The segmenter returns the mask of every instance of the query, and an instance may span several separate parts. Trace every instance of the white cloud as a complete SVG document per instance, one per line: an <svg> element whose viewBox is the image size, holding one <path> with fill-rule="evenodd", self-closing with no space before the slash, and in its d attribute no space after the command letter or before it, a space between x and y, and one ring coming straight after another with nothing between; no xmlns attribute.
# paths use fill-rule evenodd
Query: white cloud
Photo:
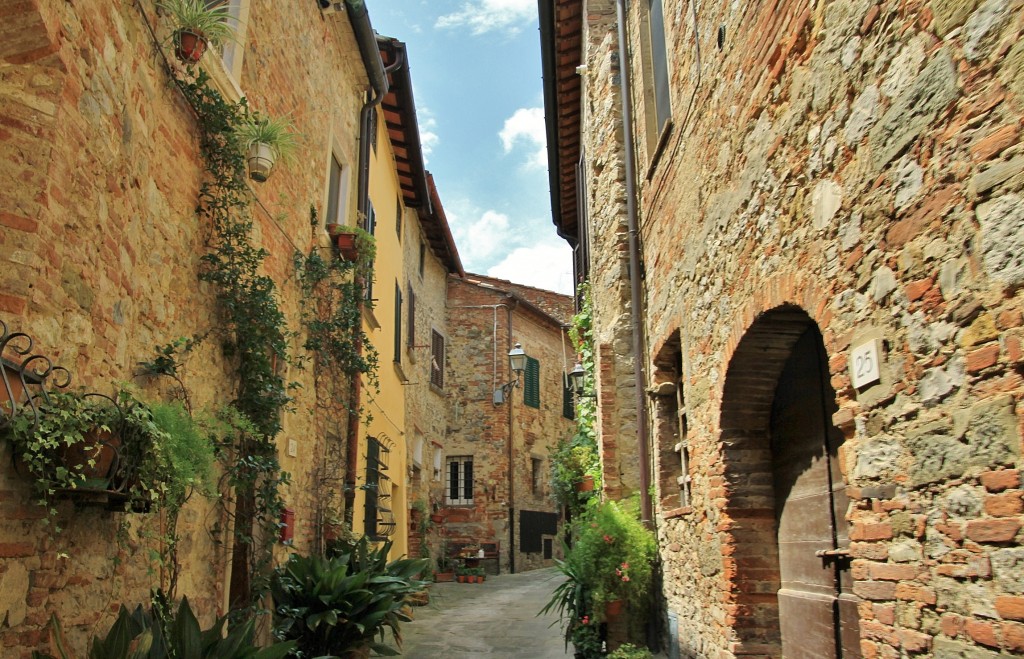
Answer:
<svg viewBox="0 0 1024 659"><path fill-rule="evenodd" d="M542 169L547 166L546 133L543 108L520 108L509 118L505 120L504 125L499 134L506 154L510 153L518 142L524 142L532 149L531 154L526 164L528 168L538 168Z"/></svg>
<svg viewBox="0 0 1024 659"><path fill-rule="evenodd" d="M481 211L465 201L461 202L456 201L450 206L446 203L446 213L461 257L467 268L471 271L483 262L490 262L508 247L510 219L507 215L493 210Z"/></svg>
<svg viewBox="0 0 1024 659"><path fill-rule="evenodd" d="M542 243L529 247L521 247L514 250L505 257L503 261L488 269L486 275L534 287L565 294L572 294L573 289L572 272L572 252L568 244L556 238L557 242Z"/></svg>
<svg viewBox="0 0 1024 659"><path fill-rule="evenodd" d="M455 28L468 27L473 35L480 35L493 31L506 31L512 34L519 32L522 24L535 19L537 15L537 7L536 0L476 0L472 2L465 2L458 11L440 17L434 25L439 28Z"/></svg>
<svg viewBox="0 0 1024 659"><path fill-rule="evenodd" d="M429 158L436 146L440 143L440 136L434 130L438 124L429 109L421 108L418 113L418 122L420 134L420 141L424 160L424 164L428 164Z"/></svg>

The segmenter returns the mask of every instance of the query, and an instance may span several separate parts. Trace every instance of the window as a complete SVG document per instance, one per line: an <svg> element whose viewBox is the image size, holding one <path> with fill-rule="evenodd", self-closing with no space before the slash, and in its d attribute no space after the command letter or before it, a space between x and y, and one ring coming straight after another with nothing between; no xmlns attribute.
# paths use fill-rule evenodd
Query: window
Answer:
<svg viewBox="0 0 1024 659"><path fill-rule="evenodd" d="M535 457L531 459L531 491L533 495L541 494L542 486L543 460Z"/></svg>
<svg viewBox="0 0 1024 659"><path fill-rule="evenodd" d="M413 349L415 345L416 303L416 297L413 289L411 283L408 284L407 321L407 337L406 342L409 349Z"/></svg>
<svg viewBox="0 0 1024 659"><path fill-rule="evenodd" d="M344 167L338 156L332 153L330 160L329 185L327 205L327 214L325 220L325 224L346 224L347 210L347 193L349 182L349 169Z"/></svg>
<svg viewBox="0 0 1024 659"><path fill-rule="evenodd" d="M535 408L540 408L539 361L528 356L526 366L524 377L524 401L525 405Z"/></svg>
<svg viewBox="0 0 1024 659"><path fill-rule="evenodd" d="M445 348L445 337L435 330L432 330L431 353L431 372L430 381L431 385L441 388L444 388Z"/></svg>
<svg viewBox="0 0 1024 659"><path fill-rule="evenodd" d="M401 362L402 332L402 290L396 280L394 289L395 299L394 322L394 347L393 362L400 364Z"/></svg>
<svg viewBox="0 0 1024 659"><path fill-rule="evenodd" d="M367 129L373 151L376 154L378 139L378 116L376 107L369 112Z"/></svg>
<svg viewBox="0 0 1024 659"><path fill-rule="evenodd" d="M395 524L391 508L391 484L388 476L387 457L390 450L374 437L367 437L366 476L363 488L365 493L364 520L364 534L371 538L389 537L394 533Z"/></svg>
<svg viewBox="0 0 1024 659"><path fill-rule="evenodd" d="M368 264L368 270L372 273L365 277L364 294L364 301L368 302L372 302L373 298L373 278L372 276L373 266L372 262ZM375 213L372 203L369 202L366 215L364 230L374 236L375 231L375 224L376 220Z"/></svg>
<svg viewBox="0 0 1024 659"><path fill-rule="evenodd" d="M670 88L663 9L663 0L648 0L647 5L645 38L642 42L643 66L644 75L650 82L644 85L647 129L647 144L649 153L653 154L671 118Z"/></svg>
<svg viewBox="0 0 1024 659"><path fill-rule="evenodd" d="M402 234L402 204L401 197L398 196L396 206L396 232L399 242L401 242Z"/></svg>
<svg viewBox="0 0 1024 659"><path fill-rule="evenodd" d="M224 42L220 51L220 60L217 65L205 67L216 85L228 93L229 97L242 96L237 81L241 79L242 62L245 51L245 43L246 29L250 7L250 0L205 0L206 7L226 6L229 16L228 23L234 29L235 37Z"/></svg>
<svg viewBox="0 0 1024 659"><path fill-rule="evenodd" d="M449 457L447 463L446 488L446 500L449 505L471 505L473 501L473 458L468 456Z"/></svg>

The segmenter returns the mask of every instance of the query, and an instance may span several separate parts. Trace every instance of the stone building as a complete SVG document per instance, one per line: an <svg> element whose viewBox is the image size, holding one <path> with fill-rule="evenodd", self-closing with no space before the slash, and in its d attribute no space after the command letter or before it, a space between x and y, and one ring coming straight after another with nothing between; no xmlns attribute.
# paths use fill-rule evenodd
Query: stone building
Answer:
<svg viewBox="0 0 1024 659"><path fill-rule="evenodd" d="M410 265L406 278L406 322L404 346L405 355L407 431L406 436L408 463L409 555L437 557L441 549L440 536L441 528L427 520L443 502L444 474L443 467L445 440L447 433L449 398L445 389L444 365L449 336L446 308L449 277L461 277L464 273L433 178L428 174L427 179L431 201L431 214L414 217L408 225L404 242L405 262Z"/></svg>
<svg viewBox="0 0 1024 659"><path fill-rule="evenodd" d="M251 223L244 239L258 263L252 275L280 314L266 312L277 337L248 357L266 361L268 390L290 403L271 416L271 452L291 479L279 487L288 544L275 543L276 534L253 532L273 561L321 549L333 519L347 516L355 530L393 539L395 556L407 553L407 427L430 438L443 424L436 419L420 422L406 414L408 379L422 377L411 356L429 323L442 317L446 273L462 271L420 151L404 44L374 34L364 2L294 3L246 0L229 5L238 26L237 41L208 53L191 73L175 57L169 16L153 2L21 0L0 5L0 172L0 316L6 332L24 332L33 339L33 351L70 370L72 386L110 395L119 382L132 382L147 401L172 400L179 390L169 379L141 375L140 364L183 337L200 339L181 358L180 378L196 410L224 408L259 383L240 374L239 338L252 328L227 325L218 285L199 277L218 239L207 212L196 213L206 191L209 121L185 90L202 71L227 106L244 96L251 111L291 119L301 141L294 161L279 163L266 183L247 182L240 218ZM12 469L10 446L2 441L0 455L0 655L25 658L45 644L50 616L57 613L72 645L81 652L92 635L106 633L118 605L145 602L171 566L153 561L164 519L158 514L132 514L62 502L58 506L59 535L43 523L44 512L31 500L28 481ZM377 235L376 279L365 290L375 304L360 311L364 329L380 357L380 391L368 396L372 383L338 369L310 345L308 314L327 304L304 288L296 262L314 253L336 258L325 224L361 225ZM204 624L252 596L253 551L233 538L244 505L224 478L217 498L191 497L178 519L177 596L187 596ZM384 491L368 485L382 452L372 453L373 442L390 450L391 505L367 499ZM425 309L407 347L402 328L414 326L402 298L414 289Z"/></svg>
<svg viewBox="0 0 1024 659"><path fill-rule="evenodd" d="M449 402L447 434L444 447L442 522L442 539L448 553L457 553L459 548L469 546L486 551L485 569L503 572L519 572L551 565L559 550L555 537L560 526L560 512L549 487L550 454L559 440L573 433L571 398L566 393L564 373L568 372L567 360L574 357L565 331L571 312L571 297L470 273L461 278L450 277L447 302L448 339L443 387ZM518 343L528 357L524 374L517 376L510 369L508 354Z"/></svg>
<svg viewBox="0 0 1024 659"><path fill-rule="evenodd" d="M656 494L648 516L659 533L669 656L997 657L1024 652L1021 450L1024 433L1024 263L1024 157L1020 137L1024 115L1024 7L1016 1L877 3L867 1L710 3L606 0L540 0L554 223L577 252L577 275L593 283L601 441L616 447L605 467L611 496L651 486ZM644 466L634 475L621 466L626 450Z"/></svg>

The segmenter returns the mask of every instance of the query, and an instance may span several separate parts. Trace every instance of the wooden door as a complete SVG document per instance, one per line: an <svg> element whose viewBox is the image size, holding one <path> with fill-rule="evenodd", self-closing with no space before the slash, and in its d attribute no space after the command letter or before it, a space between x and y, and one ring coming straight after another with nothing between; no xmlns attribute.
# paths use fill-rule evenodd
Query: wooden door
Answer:
<svg viewBox="0 0 1024 659"><path fill-rule="evenodd" d="M855 601L849 593L851 587L844 516L847 503L836 457L843 436L832 426L831 417L835 404L828 376L821 337L816 327L812 326L798 341L780 377L773 402L771 427L773 480L774 484L781 586L778 592L779 613L784 657L788 659L824 659L834 657L859 657L859 639Z"/></svg>

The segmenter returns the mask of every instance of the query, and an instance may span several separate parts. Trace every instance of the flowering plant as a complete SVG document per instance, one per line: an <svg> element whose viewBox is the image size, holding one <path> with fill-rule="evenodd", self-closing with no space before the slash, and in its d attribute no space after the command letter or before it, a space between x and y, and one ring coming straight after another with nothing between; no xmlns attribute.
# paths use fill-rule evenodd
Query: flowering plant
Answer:
<svg viewBox="0 0 1024 659"><path fill-rule="evenodd" d="M587 584L591 597L593 616L603 620L604 604L616 600L623 600L627 603L639 604L647 594L650 587L656 551L656 543L652 532L645 528L634 515L623 509L623 504L610 501L591 509L585 522L576 529L577 541L571 552L582 571L581 579Z"/></svg>
<svg viewBox="0 0 1024 659"><path fill-rule="evenodd" d="M587 659L603 657L603 642L600 636L599 623L585 615L572 626L570 637L575 649L575 657L582 659Z"/></svg>

